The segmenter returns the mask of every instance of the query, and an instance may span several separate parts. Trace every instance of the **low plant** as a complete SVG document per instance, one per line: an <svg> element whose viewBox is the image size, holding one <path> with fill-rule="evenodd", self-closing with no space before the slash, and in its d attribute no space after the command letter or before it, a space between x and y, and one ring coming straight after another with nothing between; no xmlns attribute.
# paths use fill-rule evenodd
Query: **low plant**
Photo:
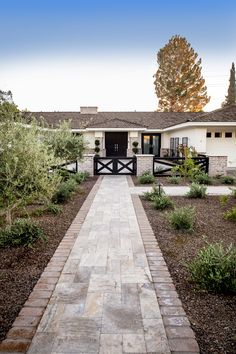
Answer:
<svg viewBox="0 0 236 354"><path fill-rule="evenodd" d="M61 213L62 211L61 207L56 204L52 203L48 204L48 205L46 210L51 213L55 215L57 215Z"/></svg>
<svg viewBox="0 0 236 354"><path fill-rule="evenodd" d="M178 185L180 182L181 181L181 177L177 176L169 176L171 177L167 177L167 181L171 184L173 184Z"/></svg>
<svg viewBox="0 0 236 354"><path fill-rule="evenodd" d="M232 208L224 213L224 215L225 219L236 222L236 207L232 207Z"/></svg>
<svg viewBox="0 0 236 354"><path fill-rule="evenodd" d="M89 175L90 174L86 171L82 172L77 172L77 173L72 175L71 178L75 180L77 184L78 183L79 184L83 182L88 179Z"/></svg>
<svg viewBox="0 0 236 354"><path fill-rule="evenodd" d="M165 194L165 193L162 187L158 187L155 185L153 185L151 192L145 192L143 195L145 199L151 201L155 198L160 196L161 195Z"/></svg>
<svg viewBox="0 0 236 354"><path fill-rule="evenodd" d="M231 190L231 194L233 198L236 198L236 188L230 188Z"/></svg>
<svg viewBox="0 0 236 354"><path fill-rule="evenodd" d="M100 146L100 140L99 139L95 139L95 146Z"/></svg>
<svg viewBox="0 0 236 354"><path fill-rule="evenodd" d="M227 204L229 200L229 196L227 195L222 195L219 197L220 205L223 207Z"/></svg>
<svg viewBox="0 0 236 354"><path fill-rule="evenodd" d="M171 225L174 229L179 230L193 231L195 215L195 208L184 207L180 207L169 213L168 218Z"/></svg>
<svg viewBox="0 0 236 354"><path fill-rule="evenodd" d="M213 291L218 292L236 292L236 274L235 270L236 258L236 247L231 245L226 248L220 243L216 243L212 244L209 244L201 250L199 252L195 258L187 265L191 278L201 289Z"/></svg>
<svg viewBox="0 0 236 354"><path fill-rule="evenodd" d="M152 199L152 204L155 209L162 210L169 208L172 208L174 205L173 201L168 196L164 194L160 194Z"/></svg>
<svg viewBox="0 0 236 354"><path fill-rule="evenodd" d="M231 176L225 176L221 177L222 184L223 183L229 185L233 185L235 182L235 177Z"/></svg>
<svg viewBox="0 0 236 354"><path fill-rule="evenodd" d="M205 198L206 196L206 192L207 188L206 186L195 183L192 183L189 191L186 195L190 198Z"/></svg>
<svg viewBox="0 0 236 354"><path fill-rule="evenodd" d="M76 182L74 179L69 179L69 180L60 184L57 190L54 194L52 198L52 202L55 204L65 203L66 202L70 199L73 192L75 191L77 183Z"/></svg>
<svg viewBox="0 0 236 354"><path fill-rule="evenodd" d="M45 240L46 238L44 234L42 229L33 221L30 219L16 219L12 224L12 225L0 230L0 247L13 246L21 246L19 245L28 246L32 246L33 243L39 239Z"/></svg>
<svg viewBox="0 0 236 354"><path fill-rule="evenodd" d="M155 182L155 178L154 175L152 175L150 171L145 171L139 178L139 183L144 184L151 184Z"/></svg>
<svg viewBox="0 0 236 354"><path fill-rule="evenodd" d="M212 183L212 178L206 173L202 172L200 173L195 175L193 181L199 184L211 185Z"/></svg>
<svg viewBox="0 0 236 354"><path fill-rule="evenodd" d="M62 181L66 181L71 178L72 173L65 169L61 169L63 168L57 170L59 175L60 175L61 178L62 176Z"/></svg>

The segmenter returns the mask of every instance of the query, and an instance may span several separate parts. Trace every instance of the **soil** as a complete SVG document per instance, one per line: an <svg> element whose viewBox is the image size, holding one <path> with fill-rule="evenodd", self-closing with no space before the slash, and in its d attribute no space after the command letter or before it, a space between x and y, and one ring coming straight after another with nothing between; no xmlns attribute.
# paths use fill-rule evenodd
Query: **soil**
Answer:
<svg viewBox="0 0 236 354"><path fill-rule="evenodd" d="M70 201L65 204L61 205L63 211L58 215L46 214L39 217L31 217L36 220L42 228L47 238L47 242L37 241L32 248L24 247L20 247L0 249L0 341L4 339L7 333L40 276L58 246L60 242L93 186L98 177L90 177L87 181L83 182L79 187L78 191L73 195Z"/></svg>
<svg viewBox="0 0 236 354"><path fill-rule="evenodd" d="M161 185L166 186L187 186L191 184L191 181L187 179L181 178L181 180L179 184L176 184L170 183L167 176L163 177L163 176L161 177L156 177L155 179L155 183L158 184L160 183ZM222 184L221 180L217 178L213 178L215 179L212 179L212 183L211 186L222 186L235 187L235 185L232 185ZM147 186L150 184L140 184L137 176L132 176L133 181L136 187L137 186Z"/></svg>
<svg viewBox="0 0 236 354"><path fill-rule="evenodd" d="M219 202L219 197L208 197L205 199L188 199L185 197L173 197L176 206L194 206L196 209L196 218L194 231L190 234L182 231L178 231L171 229L166 217L165 211L158 211L153 209L151 203L141 198L144 207L174 282L178 293L196 336L201 352L205 354L209 353L220 354L231 354L236 353L236 323L235 319L236 309L236 296L232 294L217 294L199 290L190 282L188 274L184 264L192 259L206 243L205 238L211 243L222 241L224 245L236 244L236 223L223 219L223 212L236 204L235 199L231 198L226 206L222 207Z"/></svg>

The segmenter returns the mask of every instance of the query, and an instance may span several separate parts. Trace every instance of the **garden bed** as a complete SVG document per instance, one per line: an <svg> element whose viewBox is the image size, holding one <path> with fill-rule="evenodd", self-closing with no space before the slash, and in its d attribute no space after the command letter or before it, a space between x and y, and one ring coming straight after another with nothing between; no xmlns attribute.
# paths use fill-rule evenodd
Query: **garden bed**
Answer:
<svg viewBox="0 0 236 354"><path fill-rule="evenodd" d="M158 184L160 183L161 185L166 186L189 186L191 183L192 182L188 179L184 180L182 177L179 184L176 184L170 183L167 176L163 177L163 176L161 177L155 177L155 183ZM232 185L222 184L222 181L218 178L214 178L213 177L211 186L222 186L235 187L235 184ZM139 178L136 176L132 176L133 181L135 186L148 186L148 184L142 184L139 182Z"/></svg>
<svg viewBox="0 0 236 354"><path fill-rule="evenodd" d="M66 204L61 205L62 211L59 215L45 214L39 217L33 217L32 219L37 221L44 231L47 236L47 242L38 241L30 248L21 246L21 247L0 249L0 341L3 340L22 307L47 264L54 253L60 242L97 179L97 177L91 177L80 185L78 190Z"/></svg>
<svg viewBox="0 0 236 354"><path fill-rule="evenodd" d="M236 224L223 218L224 211L235 205L235 199L230 199L226 207L222 207L219 201L219 197L208 197L205 199L189 199L185 197L172 197L177 207L188 206L194 206L196 209L196 220L195 229L191 234L181 231L172 230L168 222L164 211L158 211L153 208L150 202L141 197L143 205L165 259L179 295L192 326L202 353L226 354L231 354L236 353L236 324L235 320L236 306L236 296L229 294L215 294L198 290L189 280L188 274L184 264L192 259L202 247L206 245L204 238L205 236L210 243L222 241L224 245L235 244L236 240Z"/></svg>

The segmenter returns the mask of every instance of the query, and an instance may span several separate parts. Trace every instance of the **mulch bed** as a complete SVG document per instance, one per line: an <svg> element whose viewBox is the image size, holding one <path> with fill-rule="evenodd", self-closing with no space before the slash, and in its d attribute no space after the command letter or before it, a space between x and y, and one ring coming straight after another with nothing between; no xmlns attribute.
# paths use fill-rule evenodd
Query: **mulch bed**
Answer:
<svg viewBox="0 0 236 354"><path fill-rule="evenodd" d="M202 353L226 354L231 354L236 353L236 322L235 318L236 310L236 296L231 294L215 294L204 291L197 290L194 286L188 279L188 275L184 263L190 261L205 244L204 237L206 237L208 242L218 242L222 241L225 246L236 242L236 223L223 219L223 212L236 204L235 199L231 198L226 207L222 207L219 202L219 197L208 197L205 199L188 199L185 197L173 197L176 206L195 206L197 215L195 227L195 231L190 234L184 232L171 229L164 212L161 212L153 209L151 203L145 200L141 197L143 205L165 259L179 295L192 326Z"/></svg>
<svg viewBox="0 0 236 354"><path fill-rule="evenodd" d="M32 248L21 247L0 249L0 341L4 339L6 334L11 326L40 276L59 244L93 186L98 177L92 177L82 183L79 189L73 196L70 201L62 206L62 213L56 216L49 214L44 215L40 217L33 217L34 220L37 220L47 236L47 242L37 241Z"/></svg>
<svg viewBox="0 0 236 354"><path fill-rule="evenodd" d="M168 181L168 177L156 177L155 179L155 183L158 184L160 183L161 185L166 186L189 186L191 183L191 181L187 179L186 181L182 178L180 182L180 184L175 184L171 183ZM231 185L223 184L222 183L220 179L214 178L213 180L212 178L212 182L211 186L222 186L235 187L235 185ZM136 187L137 186L151 186L151 184L140 184L137 176L132 176L133 181Z"/></svg>

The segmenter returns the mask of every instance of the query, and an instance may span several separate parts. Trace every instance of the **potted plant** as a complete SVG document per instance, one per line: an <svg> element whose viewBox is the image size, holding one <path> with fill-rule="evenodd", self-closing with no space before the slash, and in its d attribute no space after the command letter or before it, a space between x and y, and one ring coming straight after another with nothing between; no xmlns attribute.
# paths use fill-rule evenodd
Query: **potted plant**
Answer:
<svg viewBox="0 0 236 354"><path fill-rule="evenodd" d="M139 151L138 146L139 143L136 141L135 140L132 144L133 148L132 147L132 152L136 155L138 152Z"/></svg>

